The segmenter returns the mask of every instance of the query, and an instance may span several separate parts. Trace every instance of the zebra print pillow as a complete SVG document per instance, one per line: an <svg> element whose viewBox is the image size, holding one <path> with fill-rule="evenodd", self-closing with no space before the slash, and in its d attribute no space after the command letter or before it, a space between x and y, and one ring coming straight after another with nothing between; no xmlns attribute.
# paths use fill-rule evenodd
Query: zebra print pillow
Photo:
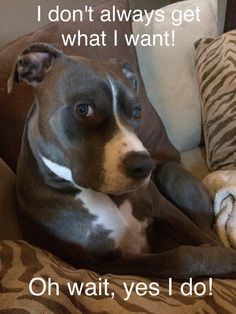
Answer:
<svg viewBox="0 0 236 314"><path fill-rule="evenodd" d="M231 169L236 167L236 30L234 30L214 39L210 38L205 38L201 39L195 44L196 52L196 69L199 85L202 108L203 127L207 154L207 160L208 166L211 170L224 169Z"/></svg>
<svg viewBox="0 0 236 314"><path fill-rule="evenodd" d="M124 281L129 287L140 282L150 285L150 280L144 278L131 276L121 276L109 274L100 278L99 274L86 270L77 270L45 251L35 247L23 241L18 241L2 240L0 243L0 314L30 314L53 313L57 314L88 313L118 313L122 314L129 313L163 313L234 313L236 295L235 280L225 280L213 279L212 292L211 296L208 290L204 296L183 296L180 292L180 283L173 282L173 287L172 296L169 296L168 284L168 280L157 280L160 286L160 294L157 296L153 296L147 293L145 296L138 295L133 291L128 300L123 300L127 297L123 285ZM81 295L70 295L69 290L67 288L68 283L76 283L79 285L94 282L97 286L96 293L99 294L100 290L99 285L100 279L107 279L109 283L109 287L108 291L114 292L114 298L109 297L104 294L95 296L88 296L82 291ZM51 277L51 282L55 282L59 284L59 295L56 295L57 289L55 284L51 284L51 295L49 295L49 290L42 295L35 296L30 293L29 288L30 279L40 277L46 281ZM32 286L34 293L41 293L43 286L38 280Z"/></svg>

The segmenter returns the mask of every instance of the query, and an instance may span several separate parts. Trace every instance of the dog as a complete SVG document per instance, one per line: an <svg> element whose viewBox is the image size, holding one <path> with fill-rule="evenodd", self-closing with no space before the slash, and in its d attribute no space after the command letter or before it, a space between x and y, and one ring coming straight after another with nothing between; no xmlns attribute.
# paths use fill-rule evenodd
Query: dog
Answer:
<svg viewBox="0 0 236 314"><path fill-rule="evenodd" d="M100 62L80 57L68 56L55 46L43 43L35 43L23 50L18 57L11 77L8 82L8 91L12 90L14 83L23 81L33 87L35 99L25 125L17 170L17 179L16 186L20 220L25 239L36 245L48 250L76 267L91 269L101 274L107 273L137 275L161 278L171 277L178 280L183 280L190 277L211 276L236 278L236 251L221 246L212 229L214 216L210 198L203 185L176 162L155 162L136 134L142 120L142 109L138 95L138 78L131 65L122 61Z"/></svg>

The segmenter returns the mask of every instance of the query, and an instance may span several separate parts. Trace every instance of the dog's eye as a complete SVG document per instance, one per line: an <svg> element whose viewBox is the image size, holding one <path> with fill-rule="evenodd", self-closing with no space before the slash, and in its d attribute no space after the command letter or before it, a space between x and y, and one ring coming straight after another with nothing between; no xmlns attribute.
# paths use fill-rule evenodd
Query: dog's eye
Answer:
<svg viewBox="0 0 236 314"><path fill-rule="evenodd" d="M88 117L92 117L94 115L94 111L93 107L87 104L79 104L78 106L77 104L76 110L77 112L80 116L88 118Z"/></svg>
<svg viewBox="0 0 236 314"><path fill-rule="evenodd" d="M133 119L138 119L141 115L141 108L137 107L133 109L132 116Z"/></svg>

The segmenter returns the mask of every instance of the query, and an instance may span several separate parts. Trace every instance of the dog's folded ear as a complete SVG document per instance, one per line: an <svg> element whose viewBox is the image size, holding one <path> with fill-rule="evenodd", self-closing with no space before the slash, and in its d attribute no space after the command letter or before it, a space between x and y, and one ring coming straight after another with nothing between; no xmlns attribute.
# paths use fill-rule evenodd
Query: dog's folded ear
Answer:
<svg viewBox="0 0 236 314"><path fill-rule="evenodd" d="M7 89L9 94L13 88L14 82L19 82L24 81L28 84L36 88L38 84L41 83L46 75L50 70L52 68L54 59L59 57L63 55L63 52L57 47L55 45L43 43L36 43L32 44L23 50L18 56L11 75L8 81Z"/></svg>
<svg viewBox="0 0 236 314"><path fill-rule="evenodd" d="M110 59L110 62L114 64L115 63L117 63L120 67L121 65L122 71L125 76L130 82L133 89L137 92L138 92L139 82L137 74L130 63L126 61L122 61L117 59Z"/></svg>
<svg viewBox="0 0 236 314"><path fill-rule="evenodd" d="M138 86L139 84L137 75L133 69L133 68L130 63L126 62L122 62L121 64L123 73L131 83L131 84L133 88L137 93L138 90Z"/></svg>

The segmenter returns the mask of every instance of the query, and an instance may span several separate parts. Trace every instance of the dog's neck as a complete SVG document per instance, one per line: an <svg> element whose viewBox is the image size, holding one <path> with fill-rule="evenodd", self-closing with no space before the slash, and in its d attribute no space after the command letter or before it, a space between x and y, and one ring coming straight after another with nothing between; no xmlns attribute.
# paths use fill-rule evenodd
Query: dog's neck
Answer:
<svg viewBox="0 0 236 314"><path fill-rule="evenodd" d="M30 171L45 185L50 188L57 190L58 189L64 189L64 188L68 191L69 189L78 190L79 192L79 187L74 183L70 169L66 165L64 157L61 151L54 145L45 140L40 131L38 120L38 114L37 105L34 104L28 116L24 131L21 151L21 155L25 157L19 159L18 163L24 162L24 160L31 160L32 162L25 165L26 167L30 167ZM35 133L38 136L34 136Z"/></svg>

